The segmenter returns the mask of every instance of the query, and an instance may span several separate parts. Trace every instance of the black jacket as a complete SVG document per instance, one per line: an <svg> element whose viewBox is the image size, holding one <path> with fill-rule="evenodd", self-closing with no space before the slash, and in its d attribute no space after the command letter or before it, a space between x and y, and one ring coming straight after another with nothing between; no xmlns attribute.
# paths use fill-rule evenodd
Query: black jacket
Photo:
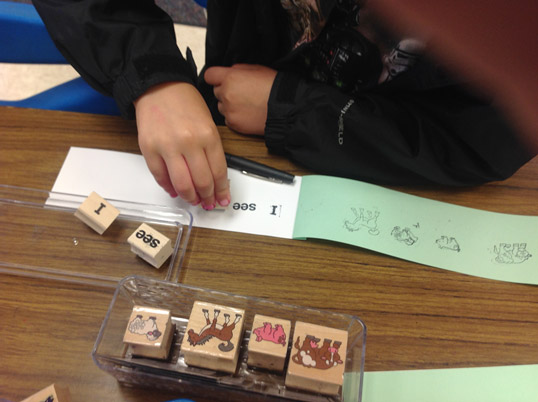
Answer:
<svg viewBox="0 0 538 402"><path fill-rule="evenodd" d="M290 32L287 16L278 0L209 0L206 47L206 66L248 63L267 65L279 71L270 95L265 133L265 141L270 151L284 155L318 173L352 178L382 184L415 184L474 185L507 178L532 157L519 142L516 132L490 103L473 95L461 85L456 85L434 64L423 57L415 66L388 82L350 94L330 85L317 82L305 76L294 57L301 49L291 50L296 39ZM134 116L133 101L153 85L168 81L186 81L197 85L211 109L216 122L222 124L211 89L196 72L192 58L183 56L177 47L171 19L150 0L33 0L57 46L67 59L92 86L104 94L114 96L124 116L130 118ZM331 10L334 0L323 2L325 8Z"/></svg>

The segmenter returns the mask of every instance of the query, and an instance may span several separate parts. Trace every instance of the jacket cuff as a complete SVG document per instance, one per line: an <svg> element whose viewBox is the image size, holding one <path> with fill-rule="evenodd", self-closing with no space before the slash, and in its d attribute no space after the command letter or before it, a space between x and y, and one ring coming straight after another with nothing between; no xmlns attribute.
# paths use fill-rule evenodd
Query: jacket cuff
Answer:
<svg viewBox="0 0 538 402"><path fill-rule="evenodd" d="M129 64L123 74L118 77L115 82L113 88L113 95L120 111L123 117L127 119L133 119L135 116L134 101L143 94L151 87L166 82L187 82L195 85L196 77L196 67L189 48L187 51L187 61L181 57L166 55L147 55Z"/></svg>
<svg viewBox="0 0 538 402"><path fill-rule="evenodd" d="M278 72L272 87L268 103L268 112L265 130L265 140L268 151L284 155L286 146L288 133L290 133L292 129L293 116L295 113L296 106L295 102L299 86L302 79L299 75L287 72Z"/></svg>

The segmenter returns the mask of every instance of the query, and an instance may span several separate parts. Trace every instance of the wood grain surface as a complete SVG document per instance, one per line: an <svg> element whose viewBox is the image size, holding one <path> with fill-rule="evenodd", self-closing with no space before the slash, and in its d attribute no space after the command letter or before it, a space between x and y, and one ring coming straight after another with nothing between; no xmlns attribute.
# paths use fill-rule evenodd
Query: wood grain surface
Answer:
<svg viewBox="0 0 538 402"><path fill-rule="evenodd" d="M299 241L197 228L193 228L179 281L186 284L360 316L367 326L366 371L430 368L473 367L538 363L538 287L488 280L412 263L359 248L325 241ZM113 289L53 280L0 274L0 398L18 401L53 383L69 387L74 401L165 401L180 396L156 390L140 390L120 386L113 377L97 368L91 358L91 351L112 297ZM50 191L70 146L89 147L139 153L134 123L115 117L0 107L0 183ZM508 180L473 188L395 188L398 190L428 198L491 211L538 216L538 158L535 158ZM297 174L310 173L286 159L268 154L261 138L236 134L225 128L220 129L225 150ZM9 236L2 235L0 242L9 242ZM196 401L216 400L213 395ZM9 260L9 256L1 255L0 262Z"/></svg>

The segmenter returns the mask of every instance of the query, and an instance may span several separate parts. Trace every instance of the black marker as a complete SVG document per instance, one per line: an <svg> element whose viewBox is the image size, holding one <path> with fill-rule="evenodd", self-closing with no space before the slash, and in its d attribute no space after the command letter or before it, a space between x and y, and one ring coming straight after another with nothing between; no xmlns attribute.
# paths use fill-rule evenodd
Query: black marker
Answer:
<svg viewBox="0 0 538 402"><path fill-rule="evenodd" d="M237 156L225 153L227 165L229 167L240 171L244 174L265 179L276 182L289 184L293 183L295 176L291 174L253 161Z"/></svg>

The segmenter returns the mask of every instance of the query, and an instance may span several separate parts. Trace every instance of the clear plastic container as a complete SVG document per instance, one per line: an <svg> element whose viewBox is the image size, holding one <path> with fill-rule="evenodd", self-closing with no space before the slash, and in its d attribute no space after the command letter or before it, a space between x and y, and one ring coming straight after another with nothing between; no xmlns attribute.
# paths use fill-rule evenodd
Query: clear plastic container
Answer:
<svg viewBox="0 0 538 402"><path fill-rule="evenodd" d="M98 366L117 378L122 383L133 386L140 386L177 391L179 396L203 396L220 400L262 401L281 400L360 402L361 398L365 351L366 327L360 319L353 316L284 304L262 299L242 296L141 277L131 276L124 279L119 283L92 352L93 359ZM276 373L247 366L247 346L255 313L291 320L293 325L298 320L310 323L348 331L348 345L343 386L338 396L328 396L287 388L284 384L286 372ZM212 370L186 366L180 347L194 301L202 301L245 310L244 332L239 357L238 368L233 375ZM123 337L134 304L170 310L176 329L169 358L165 361L131 356L129 349L123 342Z"/></svg>
<svg viewBox="0 0 538 402"><path fill-rule="evenodd" d="M101 236L73 215L86 197L76 195L5 185L0 185L0 237L10 240L0 244L0 272L116 288L115 294L98 335L92 355L97 366L116 377L119 382L129 385L178 391L178 395L192 396L201 395L221 401L232 400L264 401L283 400L361 402L365 350L366 328L358 317L301 307L178 284L183 260L192 227L192 215L183 209L106 199L120 211L120 215ZM291 320L292 326L297 320L349 331L343 388L338 396L326 396L288 388L284 384L286 372L274 373L247 366L247 346L255 313ZM245 309L244 330L237 371L233 375L186 365L180 351L181 342L194 301L201 301ZM171 353L167 362L131 356L122 340L132 308L135 304L170 309L176 329ZM174 246L172 255L159 270L154 268L132 252L127 240L141 223L147 223L172 240Z"/></svg>
<svg viewBox="0 0 538 402"><path fill-rule="evenodd" d="M140 275L150 278L177 282L192 226L192 214L182 209L135 203L117 200L107 200L119 210L121 214L101 236L74 216L74 212L87 197L5 185L0 185L0 234L3 239L10 239L0 244L0 272L36 277L44 277L75 282L96 284L100 286L116 287L118 282L123 278L130 275ZM172 240L173 252L170 258L157 270L132 252L127 240L142 222L147 223Z"/></svg>

